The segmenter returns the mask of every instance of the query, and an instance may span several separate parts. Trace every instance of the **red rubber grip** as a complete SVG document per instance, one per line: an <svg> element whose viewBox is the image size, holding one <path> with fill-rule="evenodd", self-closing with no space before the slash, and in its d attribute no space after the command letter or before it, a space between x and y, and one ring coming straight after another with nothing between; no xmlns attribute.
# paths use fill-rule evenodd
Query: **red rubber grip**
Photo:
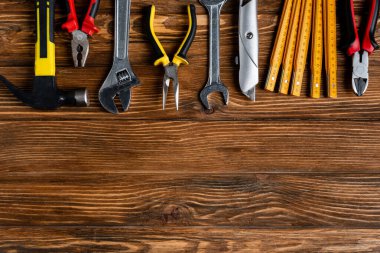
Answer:
<svg viewBox="0 0 380 253"><path fill-rule="evenodd" d="M79 24L76 12L74 0L65 0L66 4L67 14L68 15L67 20L62 26L62 29L66 30L70 33L72 33L74 31L79 29Z"/></svg>
<svg viewBox="0 0 380 253"><path fill-rule="evenodd" d="M357 52L359 52L361 49L360 41L358 33L357 24L356 26L355 16L354 5L353 0L346 0L351 2L350 3L348 10L345 10L349 12L348 14L349 20L346 21L350 23L347 27L345 28L350 30L349 31L346 31L351 34L348 48L347 47L347 52L348 56L351 56Z"/></svg>
<svg viewBox="0 0 380 253"><path fill-rule="evenodd" d="M374 52L375 50L379 48L379 46L376 42L375 39L375 35L378 16L380 1L380 0L370 0L369 3L370 11L368 14L368 20L366 24L365 30L362 42L362 49L366 51L370 54Z"/></svg>
<svg viewBox="0 0 380 253"><path fill-rule="evenodd" d="M100 3L100 0L91 0L90 3L90 5L88 9L84 20L82 26L82 31L90 36L91 36L94 34L99 32L99 27L98 29L95 25L95 18L97 14Z"/></svg>

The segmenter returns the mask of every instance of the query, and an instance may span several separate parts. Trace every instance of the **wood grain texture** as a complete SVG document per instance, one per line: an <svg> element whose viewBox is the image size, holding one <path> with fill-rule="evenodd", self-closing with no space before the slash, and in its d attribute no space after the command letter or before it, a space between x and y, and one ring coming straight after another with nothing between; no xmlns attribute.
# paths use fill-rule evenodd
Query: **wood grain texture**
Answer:
<svg viewBox="0 0 380 253"><path fill-rule="evenodd" d="M98 102L97 93L110 68L113 52L113 0L102 0L97 23L102 31L91 39L88 68L74 70L70 50L70 35L59 28L65 19L62 2L58 0L56 17L57 76L59 87L64 89L88 87L92 104L89 108L62 108L58 111L40 112L22 105L0 85L0 252L13 253L80 252L276 252L380 252L380 70L380 52L375 52L370 59L370 88L363 98L354 97L351 87L351 62L340 50L338 54L339 98L314 100L307 97L310 72L306 71L301 99L258 90L257 103L249 102L239 91L238 67L233 64L238 51L237 38L238 0L230 0L223 9L221 21L221 78L232 94L229 107L222 106L221 97L211 96L214 110L204 111L197 96L207 80L208 64L207 52L208 22L206 10L195 0L178 1L132 0L130 59L142 85L133 90L133 98L129 113L116 116L105 113ZM34 8L31 0L0 0L0 73L22 88L30 90L34 59ZM156 31L169 54L175 52L187 30L185 6L188 2L196 5L198 16L198 33L189 54L190 65L180 68L181 96L180 112L175 111L173 95L169 95L167 110L162 112L161 84L164 69L152 67L152 50L144 35L142 20L142 8L152 3L157 5ZM264 84L283 1L261 0L259 4L260 50L260 83ZM354 1L358 21L364 10L365 0ZM88 0L77 0L78 9L86 7ZM380 40L380 28L378 24L375 39ZM326 93L324 81L321 89Z"/></svg>
<svg viewBox="0 0 380 253"><path fill-rule="evenodd" d="M76 252L82 253L87 252L101 253L116 252L144 252L155 253L167 252L180 253L189 252L193 253L214 252L236 252L240 253L255 252L291 253L298 252L339 252L343 253L352 252L378 252L380 248L380 238L377 230L369 229L336 230L326 229L311 229L297 230L287 229L283 230L277 229L272 230L260 229L204 228L195 227L189 228L158 228L153 230L145 227L95 228L60 227L56 228L11 228L5 227L0 232L0 249L4 252L32 253L51 252L57 253Z"/></svg>
<svg viewBox="0 0 380 253"><path fill-rule="evenodd" d="M191 227L196 226L254 228L315 228L326 227L338 229L343 227L358 228L380 228L380 175L353 174L349 175L329 175L325 174L307 175L247 174L228 174L221 176L213 174L187 174L183 175L163 174L134 174L116 173L112 171L108 173L60 173L58 177L54 172L45 170L41 173L19 173L0 178L0 223L4 226L70 226L74 225L91 226L148 226L154 229L162 227Z"/></svg>
<svg viewBox="0 0 380 253"><path fill-rule="evenodd" d="M171 172L175 173L212 172L218 173L241 172L335 172L339 173L352 172L378 172L380 160L379 148L380 134L380 122L353 122L337 121L332 124L328 122L307 121L303 122L274 121L256 122L222 122L156 121L115 121L100 122L80 121L54 121L0 122L1 155L2 165L0 170L6 172L10 170L16 172L49 170L58 172L93 171L100 171L104 170L130 172Z"/></svg>

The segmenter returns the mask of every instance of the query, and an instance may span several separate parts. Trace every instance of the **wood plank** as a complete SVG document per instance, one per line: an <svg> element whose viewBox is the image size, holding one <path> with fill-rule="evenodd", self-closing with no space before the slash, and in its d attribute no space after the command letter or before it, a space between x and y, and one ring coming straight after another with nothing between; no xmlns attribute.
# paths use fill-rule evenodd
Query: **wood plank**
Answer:
<svg viewBox="0 0 380 253"><path fill-rule="evenodd" d="M98 173L64 172L57 174L51 169L41 169L41 172L12 173L4 174L0 179L0 225L5 226L66 226L70 225L97 226L148 226L156 228L163 227L190 227L194 226L219 227L279 228L310 228L314 227L347 228L380 228L380 174L372 175L357 174L345 175L318 174L314 175L236 174L217 175L213 174L133 174L117 173L106 169Z"/></svg>
<svg viewBox="0 0 380 253"><path fill-rule="evenodd" d="M380 156L378 151L380 139L380 122L356 122L336 121L332 122L306 121L265 121L229 122L151 121L110 120L101 122L83 121L36 121L27 122L6 121L0 122L1 171L6 172L12 171L17 172L46 170L55 172L96 171L100 170L138 172L213 172L217 173L250 172L379 172Z"/></svg>
<svg viewBox="0 0 380 253"><path fill-rule="evenodd" d="M207 228L182 228L168 229L160 228L154 229L143 227L129 227L115 228L67 227L59 228L41 227L31 228L5 227L0 230L0 251L5 252L31 253L52 252L56 253L63 252L95 252L99 253L104 252L176 252L236 252L240 253L253 252L271 252L275 253L294 252L378 252L380 248L380 238L378 230L366 229L324 229L270 230Z"/></svg>

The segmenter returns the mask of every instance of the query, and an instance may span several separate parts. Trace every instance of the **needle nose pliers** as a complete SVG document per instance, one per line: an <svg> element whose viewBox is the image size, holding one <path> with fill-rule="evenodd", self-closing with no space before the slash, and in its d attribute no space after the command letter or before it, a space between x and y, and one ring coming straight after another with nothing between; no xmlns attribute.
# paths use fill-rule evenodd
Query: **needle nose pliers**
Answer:
<svg viewBox="0 0 380 253"><path fill-rule="evenodd" d="M178 50L171 61L169 57L166 53L161 43L155 33L154 27L155 9L154 5L148 7L145 13L145 22L146 32L149 40L153 47L155 60L154 62L154 66L162 65L165 69L165 73L163 81L163 110L165 110L166 101L169 87L171 81L173 81L173 85L175 97L176 109L179 110L179 92L178 69L181 64L188 65L189 63L187 59L187 53L191 46L196 34L197 25L196 14L196 10L194 5L191 4L187 6L189 21L189 27L186 36Z"/></svg>
<svg viewBox="0 0 380 253"><path fill-rule="evenodd" d="M348 44L344 46L347 48L347 55L352 57L353 70L352 79L352 86L354 91L357 96L363 96L368 87L369 73L368 75L369 61L369 55L379 48L379 45L376 43L375 38L376 27L379 13L380 0L369 0L368 2L369 10L367 22L364 28L363 33L362 42L360 40L355 20L354 5L353 0L342 0L343 14L343 24L346 32L344 40Z"/></svg>
<svg viewBox="0 0 380 253"><path fill-rule="evenodd" d="M92 36L94 34L99 32L99 29L95 25L95 20L100 4L100 0L91 0L85 17L83 20L82 27L80 27L79 22L77 16L75 5L75 0L65 0L66 4L67 14L68 15L67 20L62 26L62 29L66 30L72 34L72 42L71 40L72 54L73 58L75 67L83 67L85 66L89 51L89 45L88 36Z"/></svg>

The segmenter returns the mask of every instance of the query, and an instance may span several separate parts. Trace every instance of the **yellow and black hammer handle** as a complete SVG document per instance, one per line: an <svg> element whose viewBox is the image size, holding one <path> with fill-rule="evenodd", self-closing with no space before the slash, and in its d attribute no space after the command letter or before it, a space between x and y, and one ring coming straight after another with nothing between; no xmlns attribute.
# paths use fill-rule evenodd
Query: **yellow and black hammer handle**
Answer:
<svg viewBox="0 0 380 253"><path fill-rule="evenodd" d="M36 27L37 31L36 33L35 56L35 76L55 76L56 69L55 64L55 55L54 32L54 0L35 0Z"/></svg>
<svg viewBox="0 0 380 253"><path fill-rule="evenodd" d="M196 9L194 5L191 4L187 6L189 21L189 27L185 38L182 43L180 47L171 61L169 57L166 53L161 43L155 33L154 26L155 10L155 6L153 5L148 8L145 14L145 23L147 36L149 41L152 45L154 53L154 66L157 66L161 64L165 66L169 65L171 62L178 66L182 64L188 65L187 54L195 37L196 33L197 26L196 15Z"/></svg>
<svg viewBox="0 0 380 253"><path fill-rule="evenodd" d="M35 57L35 74L33 80L33 85L32 92L26 92L20 89L4 77L0 75L0 81L20 100L26 104L34 108L44 110L51 110L56 109L64 105L71 106L88 106L88 98L86 89L80 89L68 91L60 90L57 87L55 77L56 68L55 63L54 25L54 0L35 0L36 32Z"/></svg>

